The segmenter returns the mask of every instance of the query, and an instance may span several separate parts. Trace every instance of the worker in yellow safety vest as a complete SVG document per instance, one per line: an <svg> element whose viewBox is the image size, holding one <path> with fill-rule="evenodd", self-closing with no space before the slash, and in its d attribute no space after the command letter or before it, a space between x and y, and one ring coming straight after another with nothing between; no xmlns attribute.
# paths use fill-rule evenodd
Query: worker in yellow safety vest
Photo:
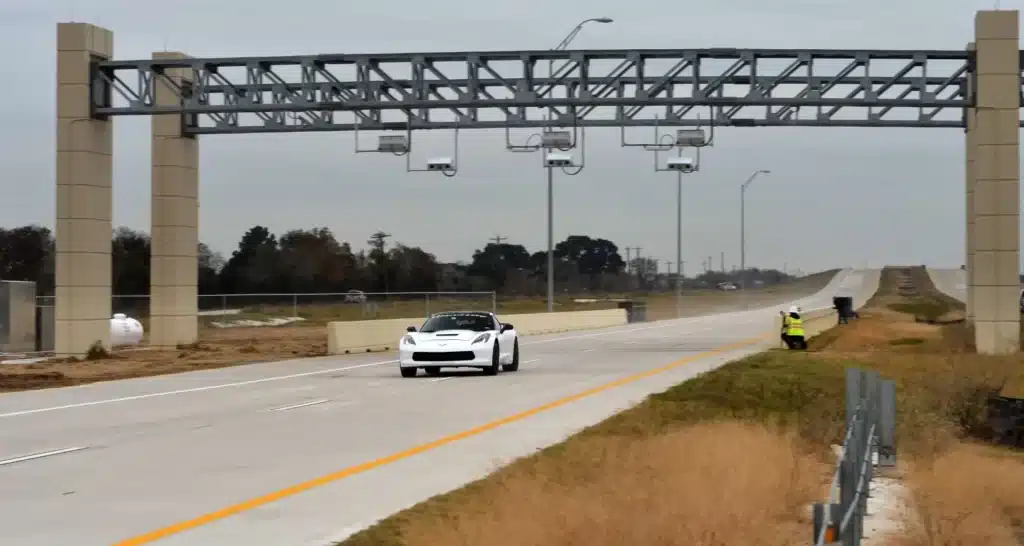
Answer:
<svg viewBox="0 0 1024 546"><path fill-rule="evenodd" d="M798 306L791 306L788 313L783 316L783 328L782 337L788 348L789 349L805 349L807 348L800 310Z"/></svg>

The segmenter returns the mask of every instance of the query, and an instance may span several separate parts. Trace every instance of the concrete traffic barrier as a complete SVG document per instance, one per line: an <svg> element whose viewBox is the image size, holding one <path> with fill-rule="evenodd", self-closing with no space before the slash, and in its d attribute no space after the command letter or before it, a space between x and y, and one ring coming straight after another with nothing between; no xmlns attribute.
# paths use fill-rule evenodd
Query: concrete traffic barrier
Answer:
<svg viewBox="0 0 1024 546"><path fill-rule="evenodd" d="M523 336L544 334L600 328L624 325L628 323L626 308L568 312L518 314L499 316L499 321L511 323L519 334Z"/></svg>
<svg viewBox="0 0 1024 546"><path fill-rule="evenodd" d="M409 326L418 326L423 322L419 319L404 318L406 319L393 319L328 322L327 327L328 346L327 353L333 355L393 350ZM627 324L627 314L625 309L607 309L599 310L568 312L515 314L499 316L501 322L511 323L519 334L524 336L618 326Z"/></svg>
<svg viewBox="0 0 1024 546"><path fill-rule="evenodd" d="M408 326L419 324L420 321L413 319L383 319L381 320L349 321L328 322L327 327L327 335L328 340L327 354L332 355L381 351L386 351L395 348Z"/></svg>

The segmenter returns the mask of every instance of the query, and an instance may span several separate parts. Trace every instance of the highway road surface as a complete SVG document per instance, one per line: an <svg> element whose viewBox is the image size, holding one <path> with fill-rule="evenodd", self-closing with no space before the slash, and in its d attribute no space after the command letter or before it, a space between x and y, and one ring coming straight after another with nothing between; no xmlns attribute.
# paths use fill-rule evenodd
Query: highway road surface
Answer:
<svg viewBox="0 0 1024 546"><path fill-rule="evenodd" d="M938 290L962 302L967 302L966 277L966 271L961 269L945 269L927 268L930 278ZM1020 288L1024 289L1024 283L1022 283Z"/></svg>
<svg viewBox="0 0 1024 546"><path fill-rule="evenodd" d="M927 268L928 273L937 290L962 302L966 302L967 297L966 282L966 271L961 269L943 269Z"/></svg>
<svg viewBox="0 0 1024 546"><path fill-rule="evenodd" d="M531 453L689 377L777 342L772 323L780 307L555 335L525 337L521 340L522 370L493 377L467 375L401 379L391 354L315 358L47 390L0 395L0 543L21 546L163 545L172 546L325 546L401 509L490 473L498 463ZM839 290L869 295L878 287L878 271L846 271L817 295L798 301L806 309L831 306L831 296Z"/></svg>

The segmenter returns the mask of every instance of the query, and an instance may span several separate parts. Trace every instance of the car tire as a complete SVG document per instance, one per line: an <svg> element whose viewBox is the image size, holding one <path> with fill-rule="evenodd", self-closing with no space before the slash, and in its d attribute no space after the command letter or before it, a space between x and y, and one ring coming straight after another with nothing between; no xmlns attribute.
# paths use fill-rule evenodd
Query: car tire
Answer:
<svg viewBox="0 0 1024 546"><path fill-rule="evenodd" d="M514 344L512 360L509 364L502 367L502 371L513 372L518 371L519 367L519 353L518 342L517 338L514 342Z"/></svg>
<svg viewBox="0 0 1024 546"><path fill-rule="evenodd" d="M441 367L435 366L431 366L429 367L425 367L424 370L428 375L435 376L439 375L441 372Z"/></svg>
<svg viewBox="0 0 1024 546"><path fill-rule="evenodd" d="M418 369L413 367L400 367L401 376L404 378L411 378L416 376Z"/></svg>
<svg viewBox="0 0 1024 546"><path fill-rule="evenodd" d="M484 368L485 375L497 375L499 372L501 367L500 360L500 348L498 344L499 343L495 343L492 353L492 362L491 366Z"/></svg>

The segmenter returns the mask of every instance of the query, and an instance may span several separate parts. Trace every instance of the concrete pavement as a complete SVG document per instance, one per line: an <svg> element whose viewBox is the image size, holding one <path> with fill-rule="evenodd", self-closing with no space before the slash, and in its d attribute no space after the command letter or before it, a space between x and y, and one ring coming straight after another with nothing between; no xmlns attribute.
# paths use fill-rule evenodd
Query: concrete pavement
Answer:
<svg viewBox="0 0 1024 546"><path fill-rule="evenodd" d="M937 290L962 302L966 302L967 298L966 277L966 271L961 269L947 269L925 268Z"/></svg>
<svg viewBox="0 0 1024 546"><path fill-rule="evenodd" d="M933 283L939 291L962 302L966 302L967 298L966 275L966 271L958 268L954 269L927 268L927 271ZM1024 289L1024 283L1021 283L1021 288Z"/></svg>
<svg viewBox="0 0 1024 546"><path fill-rule="evenodd" d="M165 544L172 545L321 546L356 531L389 514L489 473L500 462L526 455L636 403L647 396L725 362L757 351L774 342L773 321L779 307L557 335L524 337L521 341L522 370L493 377L469 374L401 379L390 354L307 359L13 394L0 395L0 526L4 540L20 546ZM862 302L877 289L879 272L843 271L820 294L798 301L805 309L831 306L831 296L839 290L862 293Z"/></svg>

